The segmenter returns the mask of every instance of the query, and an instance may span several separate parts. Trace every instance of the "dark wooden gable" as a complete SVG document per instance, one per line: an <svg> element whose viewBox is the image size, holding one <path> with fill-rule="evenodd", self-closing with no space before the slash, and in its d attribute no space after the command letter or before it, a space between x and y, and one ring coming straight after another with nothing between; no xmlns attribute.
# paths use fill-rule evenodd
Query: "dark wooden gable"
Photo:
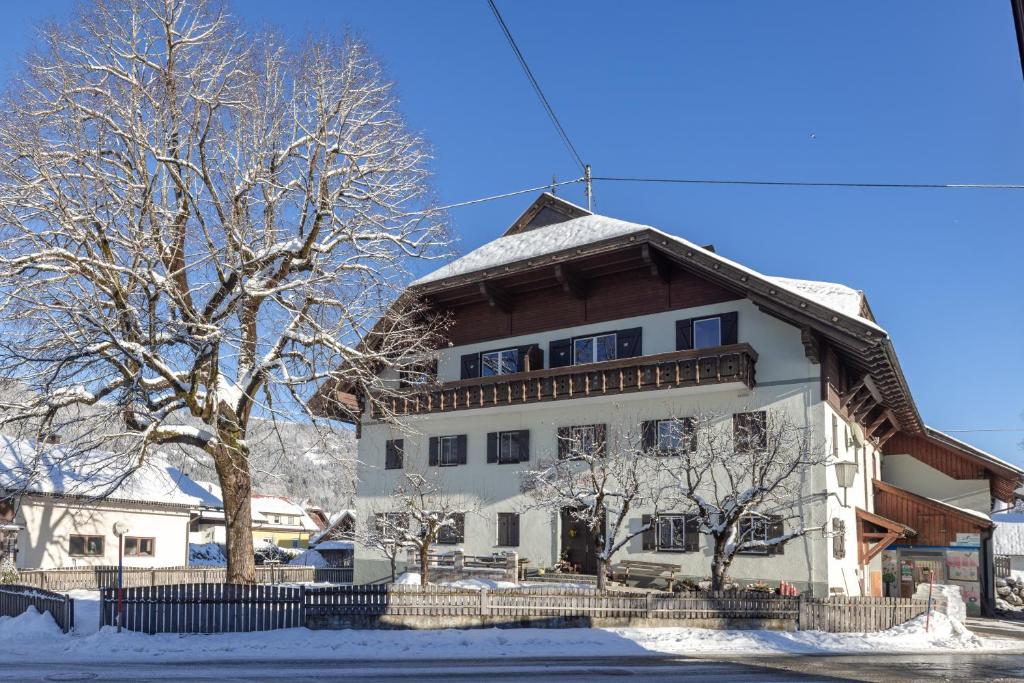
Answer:
<svg viewBox="0 0 1024 683"><path fill-rule="evenodd" d="M511 235L517 234L593 214L585 209L549 193L543 193L519 217L503 235Z"/></svg>

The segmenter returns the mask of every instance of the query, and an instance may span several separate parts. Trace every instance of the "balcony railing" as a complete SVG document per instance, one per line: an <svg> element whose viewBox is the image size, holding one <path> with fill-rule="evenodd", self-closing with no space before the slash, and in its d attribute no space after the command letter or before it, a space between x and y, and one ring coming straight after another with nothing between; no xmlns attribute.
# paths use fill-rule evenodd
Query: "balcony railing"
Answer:
<svg viewBox="0 0 1024 683"><path fill-rule="evenodd" d="M712 385L739 382L750 388L754 388L757 353L746 343L712 348L680 351L580 365L455 381L429 387L409 389L401 393L379 398L373 408L374 417L378 417L385 411L401 415L415 415L524 404L681 387Z"/></svg>

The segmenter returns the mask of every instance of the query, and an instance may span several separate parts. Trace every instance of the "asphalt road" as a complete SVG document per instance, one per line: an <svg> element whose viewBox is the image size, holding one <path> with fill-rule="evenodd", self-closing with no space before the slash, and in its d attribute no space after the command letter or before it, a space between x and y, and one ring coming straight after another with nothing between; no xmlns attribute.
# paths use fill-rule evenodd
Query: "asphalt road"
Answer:
<svg viewBox="0 0 1024 683"><path fill-rule="evenodd" d="M62 662L50 664L5 662L0 653L0 681L109 681L113 683L143 681L217 681L223 683L238 681L369 681L380 683L403 681L482 681L500 683L516 681L547 682L655 681L667 683L703 681L723 682L742 681L984 681L1024 681L1024 655L964 654L940 655L766 656L755 658L710 658L648 657L565 659L514 658L430 662L400 661L349 662L334 660L303 660L262 662L230 661L195 664Z"/></svg>

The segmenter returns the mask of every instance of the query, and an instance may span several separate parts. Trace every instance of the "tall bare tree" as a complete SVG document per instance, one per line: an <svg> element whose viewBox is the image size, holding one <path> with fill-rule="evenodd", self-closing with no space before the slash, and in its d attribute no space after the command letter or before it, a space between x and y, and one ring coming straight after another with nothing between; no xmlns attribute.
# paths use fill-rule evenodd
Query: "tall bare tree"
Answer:
<svg viewBox="0 0 1024 683"><path fill-rule="evenodd" d="M521 488L530 498L529 508L549 510L554 515L566 510L573 519L585 525L594 536L597 562L597 585L600 590L606 588L608 569L613 558L630 540L650 529L653 523L629 526L634 513L641 509L653 511L652 519L656 518L660 505L662 490L657 478L658 471L653 453L644 448L641 435L635 430L624 430L609 443L605 437L605 425L592 425L587 427L562 429L558 435L558 455L541 462L537 468L522 473Z"/></svg>
<svg viewBox="0 0 1024 683"><path fill-rule="evenodd" d="M824 465L830 459L827 451L817 440L811 427L798 424L783 410L741 412L730 417L710 414L678 421L678 446L670 456L658 459L660 470L665 473L666 497L674 509L690 511L688 517L696 520L696 531L712 538L711 578L713 590L721 590L726 583L728 570L736 555L746 552L772 554L780 551L785 542L822 526L808 526L805 516L807 478L813 468Z"/></svg>
<svg viewBox="0 0 1024 683"><path fill-rule="evenodd" d="M0 428L74 433L76 444L63 443L64 452L111 446L111 430L127 469L139 466L148 447L195 448L211 458L222 486L227 522L228 580L254 581L250 509L249 418L313 420L307 402L333 369L344 368L336 378L371 400L389 389L378 373L395 359L429 354L440 321L395 295L419 260L444 252L447 237L441 219L429 209L428 153L397 111L393 87L372 55L357 39L311 39L297 47L281 41L279 32L250 35L216 3L199 0L97 0L82 6L72 22L42 28L40 44L6 94L0 126L0 375L20 389L18 399L3 401Z"/></svg>

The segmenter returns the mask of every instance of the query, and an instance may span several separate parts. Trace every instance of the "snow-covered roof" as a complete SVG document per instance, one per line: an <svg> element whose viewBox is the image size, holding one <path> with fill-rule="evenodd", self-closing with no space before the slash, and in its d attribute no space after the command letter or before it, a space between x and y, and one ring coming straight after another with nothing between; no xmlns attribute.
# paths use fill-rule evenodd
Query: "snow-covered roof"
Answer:
<svg viewBox="0 0 1024 683"><path fill-rule="evenodd" d="M333 513L330 517L327 526L311 537L309 543L312 545L316 544L326 535L333 530L337 524L347 517L355 520L355 510L350 509L346 509Z"/></svg>
<svg viewBox="0 0 1024 683"><path fill-rule="evenodd" d="M318 527L302 506L295 503L286 497L273 495L253 494L252 499L252 507L254 522L258 513L264 522L273 522L272 516L290 516L299 518L297 524L307 531L317 531Z"/></svg>
<svg viewBox="0 0 1024 683"><path fill-rule="evenodd" d="M767 276L689 241L647 225L630 222L595 214L580 217L519 233L500 237L414 281L413 286L422 285L458 276L482 271L550 254L561 252L607 240L650 231L690 249L699 251L716 260L774 284L859 322L883 330L876 323L862 316L864 293L841 284Z"/></svg>
<svg viewBox="0 0 1024 683"><path fill-rule="evenodd" d="M973 445L951 436L947 433L941 431L930 426L926 425L926 429L929 435L935 438L949 442L972 453L983 460L987 460L995 464L1014 471L1020 474L1024 474L1024 469L989 453Z"/></svg>
<svg viewBox="0 0 1024 683"><path fill-rule="evenodd" d="M990 523L992 519L991 515L972 509L954 505L945 500L937 499L925 496L921 496L921 497L945 507L953 509L957 511L971 516Z"/></svg>
<svg viewBox="0 0 1024 683"><path fill-rule="evenodd" d="M222 501L170 464L161 453L150 453L135 470L127 458L106 452L70 453L59 445L41 444L0 434L0 489L38 493L82 496L159 504L220 507Z"/></svg>
<svg viewBox="0 0 1024 683"><path fill-rule="evenodd" d="M315 549L319 551L326 550L346 550L354 548L354 543L351 541L337 540L328 540L315 544Z"/></svg>
<svg viewBox="0 0 1024 683"><path fill-rule="evenodd" d="M992 514L992 520L996 525L993 532L993 553L999 555L1024 555L1024 513L1016 512Z"/></svg>

